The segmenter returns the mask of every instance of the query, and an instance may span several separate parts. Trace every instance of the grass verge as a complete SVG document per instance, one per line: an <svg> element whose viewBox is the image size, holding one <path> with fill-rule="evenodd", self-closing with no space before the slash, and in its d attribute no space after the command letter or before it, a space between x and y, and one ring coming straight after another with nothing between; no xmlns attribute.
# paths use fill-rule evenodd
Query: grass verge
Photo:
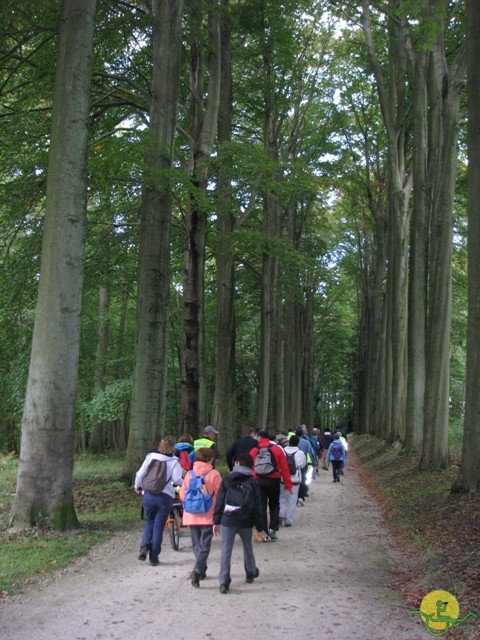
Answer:
<svg viewBox="0 0 480 640"><path fill-rule="evenodd" d="M399 570L399 574L394 586L404 597L407 604L412 610L418 609L423 597L432 591L443 590L455 596L460 605L460 617L471 611L478 616L457 629L448 631L444 638L480 639L480 496L449 492L458 474L458 465L452 465L444 471L420 472L418 468L419 459L414 456L406 455L396 448L384 445L371 435L352 436L353 449L360 477L383 508L387 523L394 537L402 549L406 562Z"/></svg>
<svg viewBox="0 0 480 640"><path fill-rule="evenodd" d="M12 456L0 456L0 543L2 550L0 557L0 598L20 590L41 575L63 568L75 558L87 553L93 545L103 542L116 533L138 525L140 510L140 501L120 479L123 460L123 455L109 454L81 456L76 458L74 472L74 505L81 527L65 532L58 532L52 529L36 528L17 534L11 534L7 531L9 514L14 495L18 459Z"/></svg>

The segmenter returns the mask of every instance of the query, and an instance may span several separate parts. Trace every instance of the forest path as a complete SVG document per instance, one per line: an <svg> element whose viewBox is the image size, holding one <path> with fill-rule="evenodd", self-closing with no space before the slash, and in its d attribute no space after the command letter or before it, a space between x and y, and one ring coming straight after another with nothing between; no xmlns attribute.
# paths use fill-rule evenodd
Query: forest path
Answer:
<svg viewBox="0 0 480 640"><path fill-rule="evenodd" d="M187 529L182 531L180 550L175 553L165 535L159 568L137 560L142 525L139 520L138 530L118 535L107 544L97 546L67 569L50 576L25 592L0 602L0 638L11 640L152 640L168 638L175 640L249 640L253 638L289 638L331 640L421 640L429 637L418 616L410 614L399 593L394 592L390 586L401 557L394 547L377 505L360 482L351 456L341 483L334 485L330 472L322 471L312 484L305 506L297 509L295 524L290 528L281 527L276 541L254 546L260 577L252 584L246 585L240 543L236 543L233 554L231 587L228 596L218 592L219 539L214 539L210 556L208 578L195 590L188 579L194 561Z"/></svg>

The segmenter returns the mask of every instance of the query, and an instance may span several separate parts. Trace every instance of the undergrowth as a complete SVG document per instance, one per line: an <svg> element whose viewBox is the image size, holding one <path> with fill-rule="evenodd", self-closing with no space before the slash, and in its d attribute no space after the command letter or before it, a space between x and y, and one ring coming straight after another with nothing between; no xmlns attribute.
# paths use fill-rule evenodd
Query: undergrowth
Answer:
<svg viewBox="0 0 480 640"><path fill-rule="evenodd" d="M435 590L444 590L455 596L460 604L460 617L471 611L477 616L455 630L448 631L443 637L477 640L480 636L480 495L452 493L451 489L458 474L458 466L454 464L442 471L420 472L418 468L419 458L404 454L397 448L384 445L372 436L363 435L352 437L353 451L361 478L383 508L386 521L406 560L403 566L399 568L395 588L402 593L408 606L417 611L424 596Z"/></svg>

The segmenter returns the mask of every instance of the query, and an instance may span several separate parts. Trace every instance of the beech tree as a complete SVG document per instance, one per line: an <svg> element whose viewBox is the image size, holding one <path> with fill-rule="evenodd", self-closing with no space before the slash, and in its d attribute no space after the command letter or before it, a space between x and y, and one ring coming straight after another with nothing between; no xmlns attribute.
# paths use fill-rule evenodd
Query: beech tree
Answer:
<svg viewBox="0 0 480 640"><path fill-rule="evenodd" d="M183 1L155 0L152 4L152 20L153 24L152 45L153 55L152 84L149 128L144 159L144 170L141 211L141 223L138 270L135 357L130 428L126 458L124 462L124 475L131 480L146 452L156 445L164 431L166 406L170 278L170 236L172 201L171 175L180 75L181 34Z"/></svg>
<svg viewBox="0 0 480 640"><path fill-rule="evenodd" d="M467 341L466 386L464 432L462 459L459 477L454 488L473 493L480 491L480 304L480 202L480 69L478 64L480 53L480 4L475 0L467 0L467 52L468 132L468 316Z"/></svg>
<svg viewBox="0 0 480 640"><path fill-rule="evenodd" d="M206 423L205 375L204 364L204 287L205 253L208 216L207 193L209 162L216 133L220 99L221 60L220 25L218 0L190 1L188 7L190 36L189 47L189 83L190 95L188 119L188 134L189 152L188 173L190 181L185 228L184 274L183 293L184 325L182 348L182 388L181 431L197 436ZM207 34L207 46L203 29L204 15L204 4L206 8Z"/></svg>
<svg viewBox="0 0 480 640"><path fill-rule="evenodd" d="M62 530L77 523L72 494L75 412L77 386L86 209L88 120L95 9L96 0L63 0L60 14L57 64L53 92L53 102L40 279L30 362L22 425L22 435L16 492L10 526L15 530L46 522Z"/></svg>

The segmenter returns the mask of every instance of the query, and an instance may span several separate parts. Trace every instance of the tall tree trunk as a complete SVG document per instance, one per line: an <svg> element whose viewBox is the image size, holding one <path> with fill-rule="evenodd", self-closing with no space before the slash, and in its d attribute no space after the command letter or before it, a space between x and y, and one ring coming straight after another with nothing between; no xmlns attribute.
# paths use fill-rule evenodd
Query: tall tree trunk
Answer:
<svg viewBox="0 0 480 640"><path fill-rule="evenodd" d="M392 17L388 19L389 37L388 59L389 63L388 84L376 54L371 25L369 1L363 0L363 28L369 57L376 82L383 118L388 139L388 203L389 211L387 261L388 265L384 323L386 331L385 358L385 392L383 400L379 395L378 405L385 405L385 419L380 425L383 432L376 434L386 437L390 443L398 437L403 438L406 431L407 332L408 310L407 302L409 209L408 204L411 188L411 177L408 173L406 147L406 118L407 104L405 84L406 80L406 60L404 24ZM393 8L398 16L398 2L394 1Z"/></svg>
<svg viewBox="0 0 480 640"><path fill-rule="evenodd" d="M432 77L429 86L432 125L430 143L430 157L432 193L432 203L428 274L428 297L426 347L426 375L424 439L420 464L420 469L442 468L448 464L448 431L450 367L451 279L453 217L453 206L457 165L460 94L464 84L466 57L463 45L449 72L447 67L443 39L443 32L440 28L432 55Z"/></svg>
<svg viewBox="0 0 480 640"><path fill-rule="evenodd" d="M144 158L144 180L142 198L138 275L134 370L129 438L123 470L124 476L130 481L144 456L158 441L164 431L166 410L167 369L169 314L170 268L171 185L170 179L179 90L182 16L183 1L154 0L152 5L153 41L152 93L148 142Z"/></svg>
<svg viewBox="0 0 480 640"><path fill-rule="evenodd" d="M314 311L315 293L313 289L308 287L305 293L305 303L302 311L303 331L302 378L303 376L302 389L302 403L301 410L302 420L309 428L314 426L315 414L315 400L314 391L315 387L314 354Z"/></svg>
<svg viewBox="0 0 480 640"><path fill-rule="evenodd" d="M54 86L52 120L47 183L45 219L40 272L40 280L22 425L22 435L16 494L12 510L11 527L16 530L46 522L62 530L77 524L72 495L76 392L77 388L86 211L87 177L88 117L95 11L96 0L63 0L59 25L59 47Z"/></svg>
<svg viewBox="0 0 480 640"><path fill-rule="evenodd" d="M232 209L231 186L231 178L228 157L228 144L231 140L233 111L232 102L231 25L227 13L224 9L221 25L221 57L222 69L218 126L219 155L225 159L220 164L217 182L218 204L216 256L217 276L217 298L216 363L215 389L212 418L213 424L220 426L219 446L233 442L238 436L235 423L235 375L236 371L235 356L235 313L234 296L235 288L234 265L234 250L233 235L235 220ZM230 0L221 0L225 10ZM223 151L222 144L227 144L227 154Z"/></svg>
<svg viewBox="0 0 480 640"><path fill-rule="evenodd" d="M462 458L459 477L454 488L472 493L480 491L480 310L480 135L480 67L478 63L480 59L480 5L477 0L467 0L468 98L468 315L467 338L466 391L464 432Z"/></svg>
<svg viewBox="0 0 480 640"><path fill-rule="evenodd" d="M413 181L414 185L412 222L410 243L409 286L408 365L407 414L407 428L404 447L409 451L420 453L423 441L424 417L424 405L426 378L425 348L426 286L427 236L428 232L427 219L429 208L429 193L427 181L427 102L426 87L428 56L422 39L421 50L412 61L414 68L413 99L414 120Z"/></svg>
<svg viewBox="0 0 480 640"><path fill-rule="evenodd" d="M99 289L99 311L98 315L99 321L98 327L97 352L95 374L95 393L100 393L105 387L105 370L106 360L108 353L108 326L108 290L106 286L102 285ZM97 418L94 422L90 445L90 450L97 453L103 452L104 448L104 424L102 420Z"/></svg>
<svg viewBox="0 0 480 640"><path fill-rule="evenodd" d="M204 364L204 276L207 223L206 195L209 159L216 132L220 97L221 67L220 34L218 7L218 0L208 0L209 49L208 54L208 85L205 109L203 85L202 3L195 1L189 2L191 39L190 82L191 101L189 114L190 162L189 172L191 181L186 227L184 273L184 330L182 348L182 431L190 433L195 437L205 425L206 415Z"/></svg>

